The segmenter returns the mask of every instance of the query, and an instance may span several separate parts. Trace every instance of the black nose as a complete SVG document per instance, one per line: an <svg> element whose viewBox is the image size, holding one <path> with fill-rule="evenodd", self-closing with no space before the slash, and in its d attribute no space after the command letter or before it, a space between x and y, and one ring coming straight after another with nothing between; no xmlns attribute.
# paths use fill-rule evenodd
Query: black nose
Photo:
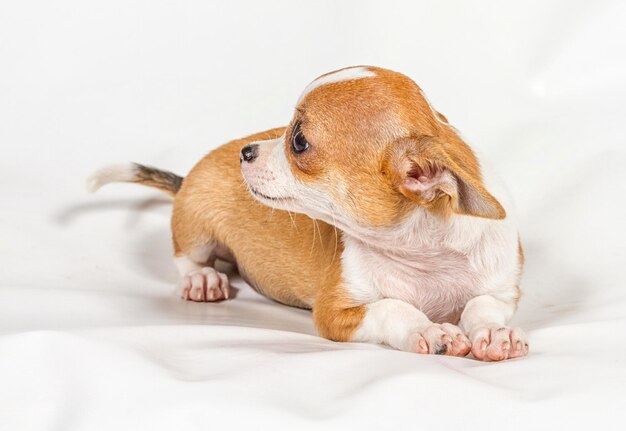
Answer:
<svg viewBox="0 0 626 431"><path fill-rule="evenodd" d="M245 161L250 163L254 161L254 159L256 159L258 155L258 149L259 145L257 144L248 144L241 149L240 162L241 162Z"/></svg>

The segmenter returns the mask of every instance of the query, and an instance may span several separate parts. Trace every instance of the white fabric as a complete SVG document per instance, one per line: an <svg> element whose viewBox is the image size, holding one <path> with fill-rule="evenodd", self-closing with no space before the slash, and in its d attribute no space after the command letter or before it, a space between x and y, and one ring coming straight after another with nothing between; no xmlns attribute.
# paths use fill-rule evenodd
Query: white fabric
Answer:
<svg viewBox="0 0 626 431"><path fill-rule="evenodd" d="M622 429L626 418L626 291L625 286L626 81L626 3L618 1L442 2L177 2L116 0L102 3L59 1L2 2L0 21L0 430L140 430L266 428L421 429L531 429L560 428ZM237 299L218 304L185 303L172 295L177 276L170 256L168 200L156 192L131 185L110 185L92 197L83 190L86 176L101 165L135 160L184 173L207 151L232 138L287 123L300 91L317 75L352 64L374 64L405 72L418 82L436 107L495 163L516 198L527 259L521 307L513 322L529 331L531 351L526 359L490 364L465 359L407 354L372 345L332 343L316 336L309 312L278 305L257 295L236 278Z"/></svg>

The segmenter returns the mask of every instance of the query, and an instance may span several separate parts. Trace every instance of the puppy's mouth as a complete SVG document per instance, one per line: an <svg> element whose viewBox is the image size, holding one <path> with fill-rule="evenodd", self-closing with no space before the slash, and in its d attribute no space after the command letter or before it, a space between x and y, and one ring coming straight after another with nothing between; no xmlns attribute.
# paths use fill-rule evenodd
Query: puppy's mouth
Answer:
<svg viewBox="0 0 626 431"><path fill-rule="evenodd" d="M269 196L263 193L262 193L250 186L248 186L249 191L254 195L270 201L282 202L294 200L290 197L275 197Z"/></svg>

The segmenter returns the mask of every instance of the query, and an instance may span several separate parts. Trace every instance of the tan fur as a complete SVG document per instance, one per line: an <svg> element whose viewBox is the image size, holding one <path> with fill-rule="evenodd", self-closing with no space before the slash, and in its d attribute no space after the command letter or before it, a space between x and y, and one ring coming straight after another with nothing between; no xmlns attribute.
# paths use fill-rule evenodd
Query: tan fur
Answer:
<svg viewBox="0 0 626 431"><path fill-rule="evenodd" d="M468 213L472 215L505 218L504 209L484 188L477 158L452 127L437 120L418 86L403 74L379 68L367 67L376 73L375 77L344 82L332 83L315 89L300 102L292 123L300 122L302 131L312 145L311 149L299 156L287 151L294 175L301 181L334 184L338 182L345 184L346 196L335 196L339 202L345 202L345 210L352 213L355 218L374 227L388 226L403 218L418 205L426 207L441 215L448 215L453 211L463 214L469 214L456 205L456 196L447 197L441 196L433 201L427 202L415 196L410 197L415 203L406 202L407 192L401 188L401 178L407 172L400 172L400 158L421 157L421 162L441 164L472 186L495 208L491 215ZM286 146L289 142L291 126L287 129ZM388 160L391 152L396 159L393 163ZM397 153L398 146L404 148L406 153ZM329 187L328 193L337 193ZM437 113L441 120L446 118ZM326 168L332 165L332 171Z"/></svg>
<svg viewBox="0 0 626 431"><path fill-rule="evenodd" d="M239 172L239 153L243 145L256 140L269 139L282 135L284 128L277 128L228 143L211 152L192 169L175 198L172 220L172 231L176 257L189 254L197 247L214 242L223 246L235 256L238 265L246 279L265 295L279 302L299 307L309 308L313 306L317 292L327 283L328 275L338 274L342 245L335 228L321 221L315 221L304 215L275 210L261 204L252 197L246 188Z"/></svg>
<svg viewBox="0 0 626 431"><path fill-rule="evenodd" d="M340 233L333 227L321 221L314 222L308 216L270 209L253 199L244 184L240 173L239 154L243 146L254 141L273 139L285 133L285 145L289 146L293 124L298 121L312 148L297 156L286 147L286 153L294 176L302 182L314 182L337 196L335 202L344 202L345 210L361 223L375 227L392 226L420 205L443 216L462 211L457 204L457 196L443 193L428 202L415 195L409 196L402 186L402 178L408 173L400 168L405 162L443 166L475 188L496 210L495 218L505 217L504 210L484 188L477 159L453 128L440 121L447 121L443 115L433 112L418 86L404 75L379 68L369 68L376 73L375 77L328 84L314 89L300 102L290 127L274 129L231 142L215 150L202 159L187 176L175 198L172 222L173 241L176 256L191 255L193 250L206 244L216 244L234 258L243 276L258 290L274 300L293 306L313 309L313 317L321 335L337 341L349 341L365 315L365 307L351 299L343 285L340 256L342 252ZM335 184L344 184L341 190Z"/></svg>
<svg viewBox="0 0 626 431"><path fill-rule="evenodd" d="M340 268L333 268L332 273L326 283L322 285L314 305L313 312L313 316L314 322L320 335L326 338L336 341L350 341L365 315L366 309L365 305L360 305L350 298L343 286L341 279Z"/></svg>

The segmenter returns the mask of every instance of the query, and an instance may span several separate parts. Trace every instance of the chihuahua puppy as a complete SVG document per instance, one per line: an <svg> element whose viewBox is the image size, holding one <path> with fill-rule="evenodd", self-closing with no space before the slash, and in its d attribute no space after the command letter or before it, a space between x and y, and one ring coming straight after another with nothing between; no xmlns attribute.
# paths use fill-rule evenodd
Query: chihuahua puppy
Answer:
<svg viewBox="0 0 626 431"><path fill-rule="evenodd" d="M181 276L180 289L184 300L213 302L230 298L228 277L214 268L216 258L234 263L245 280L260 293L283 304L310 309L319 334L331 340L381 343L409 352L466 356L470 351L478 360L497 361L527 355L528 341L522 329L506 326L518 303L523 254L507 193L443 116L432 107L419 87L408 76L378 67L357 66L322 75L307 86L297 102L291 124L227 143L206 155L184 179L168 172L136 164L108 167L91 176L88 187L94 191L108 182L133 182L161 189L175 198L171 223L175 261Z"/></svg>

